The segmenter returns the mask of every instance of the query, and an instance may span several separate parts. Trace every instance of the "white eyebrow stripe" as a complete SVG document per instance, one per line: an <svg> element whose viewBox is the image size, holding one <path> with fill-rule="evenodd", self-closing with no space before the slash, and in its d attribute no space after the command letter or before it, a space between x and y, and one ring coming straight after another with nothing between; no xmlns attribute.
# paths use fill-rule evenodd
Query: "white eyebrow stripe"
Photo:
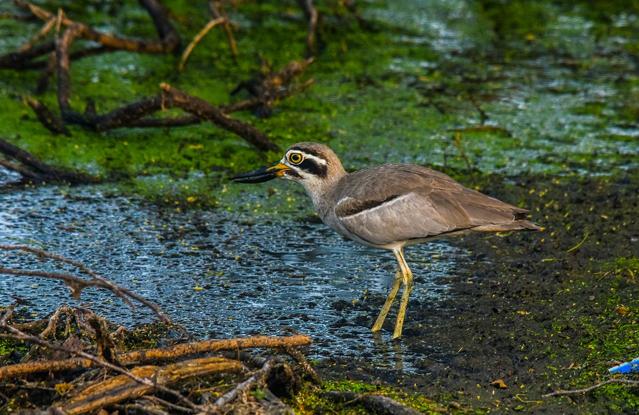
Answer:
<svg viewBox="0 0 639 415"><path fill-rule="evenodd" d="M313 160L322 165L326 165L327 164L326 160L323 159L314 155L303 152L305 151L297 150L291 150L286 153L285 157L288 161L289 154L292 152L300 153L303 154L305 159L309 159Z"/></svg>

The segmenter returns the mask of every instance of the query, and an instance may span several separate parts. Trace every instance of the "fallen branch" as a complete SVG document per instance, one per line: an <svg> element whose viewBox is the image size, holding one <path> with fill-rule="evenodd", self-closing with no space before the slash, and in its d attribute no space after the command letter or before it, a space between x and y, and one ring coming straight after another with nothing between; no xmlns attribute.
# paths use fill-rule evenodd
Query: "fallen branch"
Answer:
<svg viewBox="0 0 639 415"><path fill-rule="evenodd" d="M570 390L559 390L546 394L542 395L543 398L566 395L584 394L599 388L608 384L618 383L619 384L624 384L633 387L639 386L639 380L635 380L620 378L613 378L595 384L591 386L585 388Z"/></svg>
<svg viewBox="0 0 639 415"><path fill-rule="evenodd" d="M70 133L69 131L64 125L61 119L51 112L48 107L38 100L32 97L25 97L25 100L29 106L33 109L40 122L50 131L55 134L63 134L69 137Z"/></svg>
<svg viewBox="0 0 639 415"><path fill-rule="evenodd" d="M124 38L98 31L83 23L74 21L63 15L60 20L60 24L67 27L76 27L79 36L87 40L96 42L107 48L126 51L152 53L163 53L175 51L179 46L180 41L179 36L168 19L168 14L159 1L155 0L140 0L140 4L144 7L151 16L158 32L161 40L153 41ZM38 6L26 1L20 0L14 0L14 3L19 7L29 12L38 18L46 22L52 19L56 19L56 15Z"/></svg>
<svg viewBox="0 0 639 415"><path fill-rule="evenodd" d="M6 157L15 160L21 164L13 163L0 159L0 165L8 169L16 172L20 174L27 180L35 183L48 182L65 182L71 184L97 183L101 181L99 178L81 173L53 167L44 163L28 152L20 148L1 138L0 139L0 153Z"/></svg>
<svg viewBox="0 0 639 415"><path fill-rule="evenodd" d="M125 376L140 384L148 386L174 396L192 409L198 409L198 406L193 403L178 392L168 388L166 386L157 384L150 379L141 377L125 369L115 365L99 357L90 354L81 350L56 345L38 337L26 333L8 324L8 320L11 316L13 312L13 307L9 307L0 319L0 328L7 332L7 334L0 333L0 337L10 338L35 344L49 349L66 353L70 353L79 357L90 361L96 366L102 367L112 370Z"/></svg>
<svg viewBox="0 0 639 415"><path fill-rule="evenodd" d="M243 394L247 393L251 389L258 383L263 383L265 379L273 368L274 364L273 360L267 360L263 367L256 372L249 378L245 381L240 383L234 388L217 399L213 407L219 411L224 407L236 399Z"/></svg>
<svg viewBox="0 0 639 415"><path fill-rule="evenodd" d="M8 245L0 244L0 250L21 252L36 255L41 258L47 258L62 263L68 264L73 266L83 273L92 278L86 279L67 273L39 271L40 270L29 270L15 269L4 267L0 267L0 274L12 275L20 277L36 277L60 280L67 284L71 290L74 298L78 298L84 288L93 287L107 289L127 303L128 305L133 306L131 300L135 300L152 310L161 321L168 324L172 324L171 321L158 305L150 301L130 290L114 283L77 261L55 254L50 253L40 249L22 245Z"/></svg>
<svg viewBox="0 0 639 415"><path fill-rule="evenodd" d="M199 98L191 96L173 87L166 83L162 83L159 87L164 91L166 99L166 103L168 107L178 107L186 111L191 113L201 119L207 120L242 137L259 149L262 150L278 150L278 146L269 140L263 133L251 126L238 120L231 118L218 108Z"/></svg>
<svg viewBox="0 0 639 415"><path fill-rule="evenodd" d="M207 340L180 344L169 347L134 351L117 355L116 359L122 366L174 359L190 355L213 352L224 350L237 350L251 348L269 348L306 346L311 344L310 337L303 335L292 335L294 336L282 337L258 336L254 337L218 340ZM0 379L12 378L40 372L53 372L93 367L95 363L88 359L70 358L72 359L37 361L4 366L0 367Z"/></svg>
<svg viewBox="0 0 639 415"><path fill-rule="evenodd" d="M285 352L295 360L300 366L304 372L311 380L311 381L317 385L321 385L321 379L315 370L311 365L306 358L298 349L288 346L284 348Z"/></svg>
<svg viewBox="0 0 639 415"><path fill-rule="evenodd" d="M270 115L274 106L281 100L293 94L304 90L315 82L311 79L297 86L292 85L292 81L301 74L313 63L314 59L313 57L302 60L290 62L278 71L274 72L269 69L267 75L261 75L260 78L243 82L231 93L234 94L245 88L254 98L229 105L226 111L233 110L237 110L254 109L259 116L265 116Z"/></svg>
<svg viewBox="0 0 639 415"><path fill-rule="evenodd" d="M352 392L346 392L332 391L322 394L327 398L347 405L358 404L363 406L367 412L383 415L417 415L421 413L414 409L407 407L400 403L388 397L378 395L360 394Z"/></svg>
<svg viewBox="0 0 639 415"><path fill-rule="evenodd" d="M82 414L88 412L129 399L138 398L151 392L159 386L167 386L188 378L223 372L238 372L246 369L240 362L220 357L206 357L172 364L163 367L153 366L142 366L131 369L130 373L139 378L146 379L153 379L154 386L135 381L129 376L121 375L98 382L82 390L74 397L63 403L50 408L58 410L65 414L72 415Z"/></svg>

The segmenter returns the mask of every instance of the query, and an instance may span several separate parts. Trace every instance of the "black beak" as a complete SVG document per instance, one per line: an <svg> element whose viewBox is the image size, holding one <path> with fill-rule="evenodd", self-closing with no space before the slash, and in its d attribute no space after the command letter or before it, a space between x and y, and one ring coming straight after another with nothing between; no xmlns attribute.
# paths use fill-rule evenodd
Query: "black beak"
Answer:
<svg viewBox="0 0 639 415"><path fill-rule="evenodd" d="M265 167L246 173L231 178L231 180L240 183L259 183L268 181L274 179L283 175L285 171L289 169L286 165L279 163L274 166L269 167Z"/></svg>

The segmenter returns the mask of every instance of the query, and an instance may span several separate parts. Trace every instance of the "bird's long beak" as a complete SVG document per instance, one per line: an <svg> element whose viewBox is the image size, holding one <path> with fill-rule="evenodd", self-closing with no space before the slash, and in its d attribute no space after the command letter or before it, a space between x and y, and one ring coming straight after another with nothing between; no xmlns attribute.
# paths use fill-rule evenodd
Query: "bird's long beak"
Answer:
<svg viewBox="0 0 639 415"><path fill-rule="evenodd" d="M289 167L282 163L279 163L275 165L270 167L263 167L259 169L233 177L232 180L239 183L256 183L265 182L282 176L289 168Z"/></svg>

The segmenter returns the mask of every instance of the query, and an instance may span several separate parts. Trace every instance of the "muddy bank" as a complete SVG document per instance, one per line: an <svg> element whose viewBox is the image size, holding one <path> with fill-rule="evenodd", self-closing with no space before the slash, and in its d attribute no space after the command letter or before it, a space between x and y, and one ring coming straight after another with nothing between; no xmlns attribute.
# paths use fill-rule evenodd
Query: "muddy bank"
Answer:
<svg viewBox="0 0 639 415"><path fill-rule="evenodd" d="M541 395L556 389L569 389L588 386L602 379L613 361L635 357L639 335L636 325L639 309L639 287L636 280L639 251L639 224L637 220L639 181L635 171L622 178L587 179L537 177L505 181L482 179L480 185L484 191L507 198L532 208L535 220L547 228L543 234L523 233L506 236L468 236L453 243L471 252L469 265L459 267L446 280L452 295L438 304L415 296L411 302L401 347L411 353L428 355L414 363L418 370L414 373L375 367L367 359L322 361L322 372L338 378L347 377L375 383L401 385L447 401L498 412L520 411L534 413L636 413L639 398L633 390L617 385L609 385L585 396L542 399ZM376 295L358 307L366 307L371 323L384 298ZM489 384L498 379L503 379L508 389L498 389Z"/></svg>

